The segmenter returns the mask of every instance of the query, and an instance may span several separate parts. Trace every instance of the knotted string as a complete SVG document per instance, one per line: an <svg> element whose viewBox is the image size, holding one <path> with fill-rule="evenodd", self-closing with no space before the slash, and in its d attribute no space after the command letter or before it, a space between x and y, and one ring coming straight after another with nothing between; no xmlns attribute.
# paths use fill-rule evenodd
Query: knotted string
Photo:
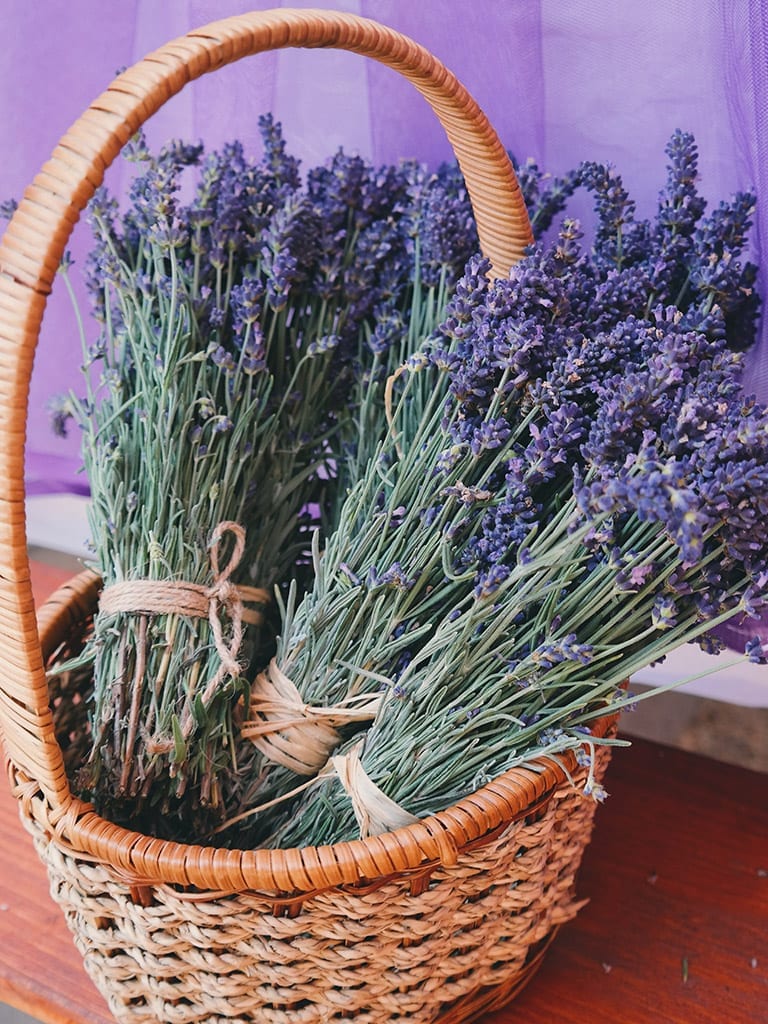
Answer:
<svg viewBox="0 0 768 1024"><path fill-rule="evenodd" d="M270 595L263 589L233 584L230 578L241 562L245 547L245 529L234 521L222 521L215 527L209 543L212 584L208 586L177 580L126 580L107 586L100 596L99 611L107 615L122 613L149 614L174 614L194 618L207 618L211 627L215 648L220 660L219 668L201 695L203 705L208 704L226 676L238 677L242 671L238 658L243 639L243 623L259 624L264 620L261 612L244 608L244 602L267 604ZM219 564L222 541L227 533L235 539L228 563L222 569ZM193 726L191 710L186 710L181 725L182 733L187 738ZM232 630L229 642L224 638L223 613L227 616Z"/></svg>
<svg viewBox="0 0 768 1024"><path fill-rule="evenodd" d="M305 703L300 691L273 658L267 668L256 677L251 689L249 710L250 718L242 725L241 734L252 741L268 760L281 765L301 775L312 776L319 772L341 740L338 728L352 722L370 721L375 717L381 702L381 695L363 694L350 697L335 705L325 706L313 706Z"/></svg>

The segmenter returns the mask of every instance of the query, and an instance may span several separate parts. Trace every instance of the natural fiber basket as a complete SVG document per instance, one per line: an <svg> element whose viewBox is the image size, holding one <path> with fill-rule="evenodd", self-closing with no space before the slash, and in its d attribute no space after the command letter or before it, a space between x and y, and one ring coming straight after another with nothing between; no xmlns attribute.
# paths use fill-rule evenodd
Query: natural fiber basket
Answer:
<svg viewBox="0 0 768 1024"><path fill-rule="evenodd" d="M87 676L61 676L49 691L45 663L79 650L98 600L99 580L87 572L57 592L35 619L25 535L23 457L29 378L45 302L73 225L119 150L148 117L190 80L244 56L277 47L340 47L377 59L401 72L427 98L444 127L465 175L482 246L497 274L505 274L531 239L527 216L509 159L483 113L452 75L417 44L375 23L338 12L277 10L223 20L167 45L118 77L67 133L24 196L0 246L0 472L6 488L0 502L0 716L13 789L88 970L119 1021L188 1024L195 1022L256 1021L280 1024L353 1020L360 1023L466 1021L509 1000L532 975L556 929L579 909L573 895L575 873L591 831L594 803L579 791L583 778L572 754L508 773L446 811L386 835L319 848L245 851L186 846L126 831L101 818L69 789L87 737ZM607 748L599 752L598 775L605 767Z"/></svg>

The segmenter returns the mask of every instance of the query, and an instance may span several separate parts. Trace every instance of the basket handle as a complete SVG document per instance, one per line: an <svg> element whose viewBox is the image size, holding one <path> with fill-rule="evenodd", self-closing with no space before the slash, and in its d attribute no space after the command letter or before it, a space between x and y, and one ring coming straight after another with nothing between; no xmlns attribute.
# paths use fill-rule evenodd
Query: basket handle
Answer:
<svg viewBox="0 0 768 1024"><path fill-rule="evenodd" d="M6 492L0 498L0 619L2 662L0 685L0 722L7 750L18 771L37 782L52 808L63 815L73 800L55 737L32 597L25 531L24 490L24 445L30 374L45 304L72 229L108 167L140 126L186 83L242 57L276 48L297 47L341 48L373 58L400 72L425 96L445 130L463 172L476 219L481 248L490 259L495 276L506 275L532 239L527 213L510 160L484 114L462 85L434 56L411 40L372 21L340 12L282 9L248 14L218 21L167 44L117 77L68 131L27 190L0 243L0 469Z"/></svg>

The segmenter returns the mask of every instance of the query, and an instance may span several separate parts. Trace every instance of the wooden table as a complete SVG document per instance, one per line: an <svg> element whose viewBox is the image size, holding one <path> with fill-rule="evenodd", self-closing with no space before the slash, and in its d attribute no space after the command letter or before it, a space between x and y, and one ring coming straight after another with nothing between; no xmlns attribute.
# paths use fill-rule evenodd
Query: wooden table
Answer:
<svg viewBox="0 0 768 1024"><path fill-rule="evenodd" d="M579 892L592 900L575 921L563 928L530 986L506 1009L484 1017L483 1024L711 1024L768 1024L768 777L639 740L629 749L616 751L606 784L611 798L598 810L596 832L582 867ZM19 821L4 782L0 790L0 999L50 1024L114 1024L103 1002L84 973L58 908L48 898L45 874ZM37 566L36 589L41 593L57 582L56 573Z"/></svg>

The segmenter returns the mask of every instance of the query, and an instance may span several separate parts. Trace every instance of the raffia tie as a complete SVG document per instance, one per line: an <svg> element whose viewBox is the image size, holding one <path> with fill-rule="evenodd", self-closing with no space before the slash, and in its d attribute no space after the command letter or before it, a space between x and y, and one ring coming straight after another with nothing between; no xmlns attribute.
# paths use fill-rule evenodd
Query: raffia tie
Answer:
<svg viewBox="0 0 768 1024"><path fill-rule="evenodd" d="M331 706L314 706L306 704L294 683L272 659L266 670L257 676L251 688L249 719L242 727L242 735L250 739L269 760L288 768L300 775L313 776L325 766L331 753L338 745L341 738L337 728L352 722L369 721L375 717L382 699L380 695L360 695Z"/></svg>
<svg viewBox="0 0 768 1024"><path fill-rule="evenodd" d="M239 676L242 670L238 657L243 638L243 623L259 624L264 620L261 612L243 607L245 602L264 604L270 602L269 594L264 589L232 584L230 577L242 560L245 544L245 529L234 521L222 521L214 528L209 545L213 583L209 586L174 580L130 580L112 584L102 592L99 603L100 612L107 615L122 613L151 614L172 614L209 620L220 665L218 671L207 685L202 697L204 705L209 701L227 675ZM234 537L234 546L228 562L222 569L219 564L221 544L226 533ZM231 627L231 637L228 644L224 636L222 613L226 613Z"/></svg>
<svg viewBox="0 0 768 1024"><path fill-rule="evenodd" d="M384 793L371 779L364 770L359 756L364 744L362 740L344 754L333 756L331 762L345 790L351 799L353 810L363 838L382 834L417 822L419 819L403 808Z"/></svg>

